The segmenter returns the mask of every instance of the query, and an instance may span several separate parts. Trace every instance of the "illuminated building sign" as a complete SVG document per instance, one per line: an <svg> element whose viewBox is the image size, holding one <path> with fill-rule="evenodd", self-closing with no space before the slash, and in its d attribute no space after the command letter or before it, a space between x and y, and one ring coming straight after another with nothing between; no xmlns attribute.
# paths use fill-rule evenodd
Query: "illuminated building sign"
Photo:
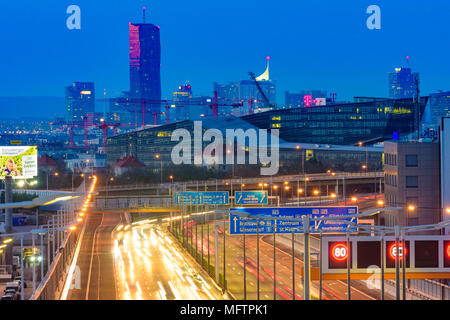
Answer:
<svg viewBox="0 0 450 320"><path fill-rule="evenodd" d="M303 98L303 100L304 106L308 107L311 106L312 102L312 95L305 95Z"/></svg>
<svg viewBox="0 0 450 320"><path fill-rule="evenodd" d="M83 90L85 91L81 91L80 94L85 95L90 95L91 93L91 91Z"/></svg>

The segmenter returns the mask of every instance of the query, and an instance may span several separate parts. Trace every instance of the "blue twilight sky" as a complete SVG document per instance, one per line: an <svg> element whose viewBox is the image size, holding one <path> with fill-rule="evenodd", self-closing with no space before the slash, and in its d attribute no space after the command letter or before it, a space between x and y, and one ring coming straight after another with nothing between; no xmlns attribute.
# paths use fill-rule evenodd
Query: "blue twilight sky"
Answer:
<svg viewBox="0 0 450 320"><path fill-rule="evenodd" d="M350 99L354 96L388 96L388 73L404 62L407 55L411 57L410 66L421 73L421 93L426 94L439 90L450 90L449 36L450 26L450 0L332 0L306 1L230 0L226 1L198 0L187 1L169 0L142 1L126 0L23 0L2 2L0 13L0 97L23 96L64 96L64 87L75 81L95 81L98 98L102 96L105 87L110 98L129 88L128 41L128 22L142 22L142 5L147 6L147 21L161 26L162 58L161 78L164 98L170 98L173 90L186 81L190 81L195 95L212 94L214 80L220 82L247 79L249 70L258 74L264 72L266 55L271 55L271 78L277 81L277 102L283 103L285 90L293 92L304 89L325 89L338 94L338 99ZM64 106L39 107L20 104L10 112L46 115L64 114ZM81 7L81 30L67 30L66 25L66 8L73 3ZM381 6L381 30L368 30L366 9L371 3ZM2 110L6 104L0 104Z"/></svg>

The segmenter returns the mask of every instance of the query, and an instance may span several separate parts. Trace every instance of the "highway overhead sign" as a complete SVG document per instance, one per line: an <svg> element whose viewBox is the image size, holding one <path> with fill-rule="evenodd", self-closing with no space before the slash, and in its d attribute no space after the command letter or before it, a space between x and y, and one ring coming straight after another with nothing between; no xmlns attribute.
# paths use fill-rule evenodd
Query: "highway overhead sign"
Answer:
<svg viewBox="0 0 450 320"><path fill-rule="evenodd" d="M272 234L275 228L275 233L303 233L303 223L300 221L290 221L285 219L301 219L303 215L308 215L312 218L337 217L356 215L358 212L357 207L302 207L298 208L288 207L283 208L230 208L230 234L243 234L244 230L244 220L243 216L250 215L245 220L245 234L257 234L257 230L261 234ZM357 217L350 217L337 220L330 220L310 221L310 233L346 233L349 225L348 222L352 222L357 223ZM353 226L348 230L351 232L356 232L357 228Z"/></svg>
<svg viewBox="0 0 450 320"><path fill-rule="evenodd" d="M175 203L177 204L181 202L186 205L225 205L229 203L229 193L226 191L220 192L179 192L175 193Z"/></svg>
<svg viewBox="0 0 450 320"><path fill-rule="evenodd" d="M235 204L238 205L255 205L268 204L268 198L267 191L259 190L261 191L236 191L235 194Z"/></svg>

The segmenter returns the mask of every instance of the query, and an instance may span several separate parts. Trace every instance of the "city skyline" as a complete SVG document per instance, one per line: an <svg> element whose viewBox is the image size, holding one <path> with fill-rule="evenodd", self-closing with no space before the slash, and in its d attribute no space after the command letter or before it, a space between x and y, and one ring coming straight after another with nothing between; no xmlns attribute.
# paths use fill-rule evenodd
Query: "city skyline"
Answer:
<svg viewBox="0 0 450 320"><path fill-rule="evenodd" d="M124 8L119 5L79 1L82 17L81 30L68 30L65 26L65 3L46 10L30 2L20 5L6 4L4 14L12 10L23 10L24 23L16 31L17 36L13 38L6 34L4 41L16 48L14 57L7 52L0 53L0 59L11 61L3 67L5 76L0 87L0 96L64 96L64 87L75 81L93 81L98 91L106 88L108 98L116 97L129 88L128 61L128 22L142 22L142 5L148 6L146 22L161 26L162 59L161 74L162 98L170 98L172 91L182 83L189 81L196 95L212 95L214 82L224 83L248 79L248 70L260 74L264 71L266 54L272 57L271 74L277 85L277 104L284 104L284 91L295 92L301 90L326 89L328 93L337 92L339 100L351 100L353 96L388 97L388 74L398 67L406 64L406 55L410 56L410 66L414 72L421 72L421 94L425 95L450 88L450 81L443 76L450 67L444 64L447 44L438 40L444 36L446 29L441 24L439 16L450 9L450 5L438 0L431 9L416 1L409 2L408 8L382 1L378 4L382 11L382 30L368 30L365 23L368 16L364 11L370 3L346 4L291 4L271 10L269 22L250 35L246 32L251 28L253 19L267 15L267 1L251 9L253 17L245 18L234 9L238 2L230 1L229 7L220 9L212 4L179 4L170 8L159 2L150 4L144 1L136 1ZM35 47L34 59L23 59L27 52L21 39L26 32L33 36L36 31L42 36L30 40L26 45ZM427 15L434 15L433 23L423 24ZM29 29L43 16L47 19L40 19L38 31ZM216 22L209 30L205 30L213 15ZM2 20L5 27L12 22L6 14ZM428 50L427 42L434 44L435 50ZM182 14L183 9L189 13L189 19ZM338 18L346 10L346 19ZM286 24L285 19L299 22ZM54 55L64 49L64 55ZM246 2L242 7L251 10ZM226 25L226 21L233 21L233 25Z"/></svg>

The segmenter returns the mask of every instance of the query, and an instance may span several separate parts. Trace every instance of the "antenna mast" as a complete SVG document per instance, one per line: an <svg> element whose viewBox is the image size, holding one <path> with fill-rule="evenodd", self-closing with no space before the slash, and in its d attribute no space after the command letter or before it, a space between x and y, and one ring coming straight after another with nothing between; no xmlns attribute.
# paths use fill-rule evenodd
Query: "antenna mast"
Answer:
<svg viewBox="0 0 450 320"><path fill-rule="evenodd" d="M145 25L145 14L146 8L144 5L142 9L143 11L143 22Z"/></svg>

